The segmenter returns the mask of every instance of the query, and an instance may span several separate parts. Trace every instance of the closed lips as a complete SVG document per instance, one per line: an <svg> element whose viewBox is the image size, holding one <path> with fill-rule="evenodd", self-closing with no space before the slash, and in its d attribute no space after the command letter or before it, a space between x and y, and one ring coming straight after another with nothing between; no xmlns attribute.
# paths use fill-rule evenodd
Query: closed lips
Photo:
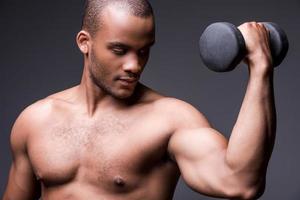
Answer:
<svg viewBox="0 0 300 200"><path fill-rule="evenodd" d="M121 77L120 80L132 83L132 82L136 82L138 80L136 78L128 77Z"/></svg>

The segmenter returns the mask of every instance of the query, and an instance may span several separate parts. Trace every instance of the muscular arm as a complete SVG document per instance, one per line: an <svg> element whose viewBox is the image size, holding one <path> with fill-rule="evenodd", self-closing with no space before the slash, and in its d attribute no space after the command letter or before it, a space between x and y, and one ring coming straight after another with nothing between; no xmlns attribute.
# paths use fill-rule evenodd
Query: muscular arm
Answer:
<svg viewBox="0 0 300 200"><path fill-rule="evenodd" d="M251 32L252 38L245 38L249 54L246 60L248 64L250 73L247 90L240 111L239 115L228 142L222 135L205 123L201 125L198 121L205 122L205 118L192 109L189 109L190 116L194 123L199 125L197 128L189 128L184 122L170 139L169 148L170 153L178 164L184 179L190 187L199 192L212 196L219 197L245 199L250 199L255 198L261 194L264 188L266 171L267 165L273 148L275 133L276 122L273 89L273 72L270 62L270 57L266 39L266 32L260 25L246 24L241 27L241 31L247 36Z"/></svg>
<svg viewBox="0 0 300 200"><path fill-rule="evenodd" d="M13 159L9 173L9 177L6 189L2 200L24 200L28 199L29 200L38 199L40 194L39 186L32 169L28 156L26 148L26 144L28 135L28 126L27 114L25 110L19 117L16 121L12 130L11 137L11 147L13 155Z"/></svg>

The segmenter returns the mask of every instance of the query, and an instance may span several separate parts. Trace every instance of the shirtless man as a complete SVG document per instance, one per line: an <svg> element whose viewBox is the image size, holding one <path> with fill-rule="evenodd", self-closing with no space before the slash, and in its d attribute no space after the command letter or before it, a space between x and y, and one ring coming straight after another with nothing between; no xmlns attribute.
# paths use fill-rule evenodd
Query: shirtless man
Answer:
<svg viewBox="0 0 300 200"><path fill-rule="evenodd" d="M264 192L267 165L272 151L275 135L275 110L273 92L273 70L268 43L268 34L263 25L254 22L242 24L239 28L245 37L248 54L245 60L249 68L249 79L246 94L236 123L228 141L217 131L213 129L203 115L189 104L179 100L161 95L138 82L140 76L148 60L150 49L155 40L154 19L151 7L145 0L89 0L85 10L82 29L77 36L77 43L84 56L84 66L82 79L79 85L64 91L54 94L31 105L22 112L14 124L11 135L11 141L13 160L3 200L25 200L41 198L45 200L76 199L92 200L96 199L111 200L171 200L180 174L191 188L200 193L215 197L242 199L253 199L258 197Z"/></svg>

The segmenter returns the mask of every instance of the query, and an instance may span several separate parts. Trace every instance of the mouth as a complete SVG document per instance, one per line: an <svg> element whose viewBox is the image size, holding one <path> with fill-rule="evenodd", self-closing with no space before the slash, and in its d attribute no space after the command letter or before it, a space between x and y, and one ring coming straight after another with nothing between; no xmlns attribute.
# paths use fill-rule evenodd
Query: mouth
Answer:
<svg viewBox="0 0 300 200"><path fill-rule="evenodd" d="M119 80L131 83L137 82L139 80L137 78L131 77L120 77Z"/></svg>
<svg viewBox="0 0 300 200"><path fill-rule="evenodd" d="M121 84L125 86L129 86L133 85L138 82L138 78L133 77L129 77L125 76L127 77L122 77L118 78L118 80Z"/></svg>

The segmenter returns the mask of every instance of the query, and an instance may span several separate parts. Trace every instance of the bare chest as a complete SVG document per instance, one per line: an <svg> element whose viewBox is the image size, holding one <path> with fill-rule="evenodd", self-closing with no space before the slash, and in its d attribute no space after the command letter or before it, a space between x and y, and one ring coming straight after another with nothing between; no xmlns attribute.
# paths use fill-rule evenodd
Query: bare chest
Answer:
<svg viewBox="0 0 300 200"><path fill-rule="evenodd" d="M112 116L108 116L93 123L80 121L68 123L59 123L46 130L42 130L31 141L29 147L29 155L34 169L37 176L46 186L66 184L74 181L78 181L108 189L114 188L113 185L122 187L126 184L127 189L134 188L141 184L144 180L145 174L150 174L160 167L162 171L170 168L167 153L167 145L169 137L168 129L163 126L158 126L151 119L129 120L122 120Z"/></svg>

